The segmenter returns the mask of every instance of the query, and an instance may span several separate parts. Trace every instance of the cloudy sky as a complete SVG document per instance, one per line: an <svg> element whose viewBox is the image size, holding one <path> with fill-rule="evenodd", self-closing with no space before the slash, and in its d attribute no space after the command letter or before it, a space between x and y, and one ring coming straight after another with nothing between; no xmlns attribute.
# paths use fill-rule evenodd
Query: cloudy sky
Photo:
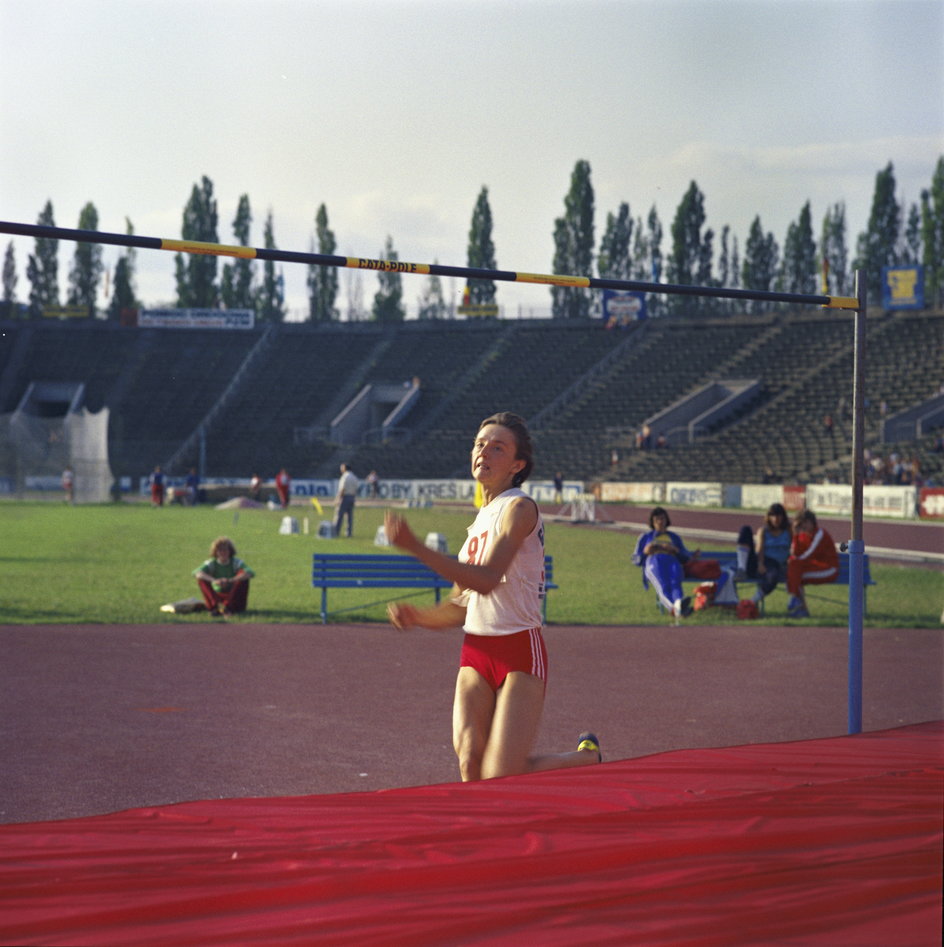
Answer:
<svg viewBox="0 0 944 947"><path fill-rule="evenodd" d="M596 237L622 200L640 217L655 203L666 231L690 180L704 192L709 227L730 226L742 246L755 214L782 244L787 226L809 199L817 228L829 204L845 201L850 244L866 225L876 172L894 162L899 201L916 202L944 148L944 5L938 0L241 0L0 0L0 220L33 223L49 199L59 226L76 227L82 206L95 203L102 230L124 232L127 217L142 236L179 237L182 211L194 184L204 175L212 179L219 209L221 242L229 242L239 195L248 194L254 214L251 244L261 247L263 218L271 209L279 248L311 250L316 210L324 202L343 255L377 257L389 234L402 261L464 265L472 210L482 186L488 187L499 268L550 273L554 229L576 160L589 161L596 195ZM149 306L174 300L173 255L159 250L138 253L138 293ZM541 312L550 304L549 288L499 283L498 299L508 314ZM285 266L286 291L293 314L306 312L305 267ZM27 298L26 263L33 241L15 238L19 300ZM60 248L60 289L64 295L74 243ZM405 300L414 305L426 278L404 277ZM362 292L368 304L377 288L376 275L363 274ZM106 247L105 262L112 267L118 250ZM353 272L341 273L342 295Z"/></svg>

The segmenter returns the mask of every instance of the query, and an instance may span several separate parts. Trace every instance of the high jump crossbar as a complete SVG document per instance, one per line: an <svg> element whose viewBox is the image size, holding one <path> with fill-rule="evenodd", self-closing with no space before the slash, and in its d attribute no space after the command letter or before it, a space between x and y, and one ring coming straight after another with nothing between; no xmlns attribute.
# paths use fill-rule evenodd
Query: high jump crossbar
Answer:
<svg viewBox="0 0 944 947"><path fill-rule="evenodd" d="M414 263L219 244L207 242L169 239L0 221L0 232L20 236L170 251L182 253L375 271L549 285L574 288L605 289L650 293L791 303L855 312L854 333L851 541L847 544L850 558L848 679L848 733L860 733L862 728L862 653L864 606L863 476L864 438L864 376L866 293L864 273L855 270L855 297L818 295L656 283L580 276L534 274L492 269Z"/></svg>
<svg viewBox="0 0 944 947"><path fill-rule="evenodd" d="M854 297L775 292L717 287L705 287L580 276L529 273L492 269L406 262L322 254L162 238L6 222L0 222L0 232L21 236L122 246L131 248L161 250L200 255L208 255L321 266L484 280L538 284L575 288L604 289L803 304L846 310L856 309L859 301Z"/></svg>

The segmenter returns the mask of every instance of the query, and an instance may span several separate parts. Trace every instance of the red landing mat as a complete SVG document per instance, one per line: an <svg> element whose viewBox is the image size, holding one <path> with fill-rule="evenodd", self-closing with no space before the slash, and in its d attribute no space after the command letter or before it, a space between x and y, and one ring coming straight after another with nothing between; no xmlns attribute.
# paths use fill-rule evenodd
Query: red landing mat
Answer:
<svg viewBox="0 0 944 947"><path fill-rule="evenodd" d="M673 945L928 945L941 943L943 722L827 740L685 751L470 785L453 784L358 794L195 802L64 821L0 826L0 942L7 944L144 945L408 944Z"/></svg>

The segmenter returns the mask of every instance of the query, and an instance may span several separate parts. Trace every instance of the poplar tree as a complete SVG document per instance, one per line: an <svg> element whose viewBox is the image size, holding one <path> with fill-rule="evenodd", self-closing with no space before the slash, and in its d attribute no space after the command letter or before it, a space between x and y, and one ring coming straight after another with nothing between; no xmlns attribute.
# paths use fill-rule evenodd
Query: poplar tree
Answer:
<svg viewBox="0 0 944 947"><path fill-rule="evenodd" d="M339 286L338 268L325 266L310 265L308 269L307 282L309 293L309 320L315 322L328 322L338 319L338 312L336 302ZM329 226L326 205L322 203L317 211L315 220L316 252L323 255L334 255L337 248L336 236Z"/></svg>
<svg viewBox="0 0 944 947"><path fill-rule="evenodd" d="M718 285L729 288L737 288L739 284L739 279L737 255L737 240L731 233L730 225L724 225L721 232L718 265ZM735 312L740 304L737 300L718 299L716 303L717 308L724 312Z"/></svg>
<svg viewBox="0 0 944 947"><path fill-rule="evenodd" d="M711 247L713 232L709 230L703 236L702 229L705 222L704 197L696 183L692 181L677 209L671 228L672 248L667 264L667 282L684 285L711 285ZM670 306L673 312L690 311L694 306L704 311L707 307L704 301L697 301L692 297L673 296Z"/></svg>
<svg viewBox="0 0 944 947"><path fill-rule="evenodd" d="M211 255L178 253L175 259L177 291L177 305L183 308L213 308L217 306L219 295L216 283L217 267L217 256ZM204 175L199 186L195 184L183 213L181 235L184 240L219 243L217 203L213 195L213 183Z"/></svg>
<svg viewBox="0 0 944 947"><path fill-rule="evenodd" d="M904 265L914 265L922 263L922 251L921 214L917 204L911 203L908 212L903 237L903 242L899 257L899 262Z"/></svg>
<svg viewBox="0 0 944 947"><path fill-rule="evenodd" d="M418 318L422 320L435 319L442 319L448 317L448 307L444 297L441 278L435 274L431 274L426 281L422 294L418 300ZM439 260L434 260L435 265Z"/></svg>
<svg viewBox="0 0 944 947"><path fill-rule="evenodd" d="M622 202L615 216L612 212L607 214L606 226L600 245L597 261L598 273L601 278L620 279L631 279L632 263L630 250L634 224L628 203Z"/></svg>
<svg viewBox="0 0 944 947"><path fill-rule="evenodd" d="M488 197L488 189L483 186L474 207L469 234L467 264L468 268L490 269L497 269L494 243L492 237L493 220ZM468 279L471 305L489 305L494 304L496 293L495 281L484 279Z"/></svg>
<svg viewBox="0 0 944 947"><path fill-rule="evenodd" d="M35 253L28 257L27 277L31 285L29 296L29 312L31 318L39 318L46 307L59 307L58 270L58 249L59 241L51 238L37 237L35 241ZM37 220L38 226L55 227L53 207L51 201L47 201Z"/></svg>
<svg viewBox="0 0 944 947"><path fill-rule="evenodd" d="M635 237L633 246L632 269L632 278L644 282L660 282L662 273L663 257L661 247L663 236L663 228L654 204L647 216L645 229L641 219L637 219L635 227ZM664 307L664 296L654 294L650 294L647 300L647 310L650 316L658 316Z"/></svg>
<svg viewBox="0 0 944 947"><path fill-rule="evenodd" d="M581 160L576 163L572 173L570 190L565 198L565 211L563 217L556 219L554 233L555 251L553 265L555 274L588 276L592 273L594 241L594 193L591 181L591 170L589 162ZM592 300L590 292L582 287L552 287L552 313L554 318L589 318Z"/></svg>
<svg viewBox="0 0 944 947"><path fill-rule="evenodd" d="M816 243L813 236L812 219L809 200L803 207L797 220L789 225L784 244L780 278L780 285L784 291L805 294L815 294L817 287Z"/></svg>
<svg viewBox="0 0 944 947"><path fill-rule="evenodd" d="M223 305L229 309L250 309L254 308L253 269L253 260L238 257L233 263L224 263L221 281L220 295ZM239 246L250 246L250 240L252 217L249 196L244 194L239 199L236 215L232 224L233 233Z"/></svg>
<svg viewBox="0 0 944 947"><path fill-rule="evenodd" d="M136 298L134 286L135 252L134 248L128 248L124 254L119 258L115 266L112 297L107 314L109 320L118 321L123 310L129 310L141 308ZM130 219L126 218L126 235L133 235L134 229Z"/></svg>
<svg viewBox="0 0 944 947"><path fill-rule="evenodd" d="M778 271L779 248L772 233L764 233L759 216L756 216L751 226L748 238L745 244L742 268L742 285L744 289L768 292L772 290ZM751 311L763 311L769 304L759 301L751 301Z"/></svg>
<svg viewBox="0 0 944 947"><path fill-rule="evenodd" d="M265 260L263 268L263 281L256 294L256 311L260 322L283 322L286 314L284 298L284 278L282 272L276 272L274 260ZM267 216L264 227L264 248L269 249L276 249L272 214L271 209Z"/></svg>
<svg viewBox="0 0 944 947"><path fill-rule="evenodd" d="M552 265L552 274L569 274L571 256L569 245L569 237L566 222L563 217L555 219L554 232L553 236L555 249ZM556 319L569 317L569 297L567 288L551 285L552 303L552 317Z"/></svg>
<svg viewBox="0 0 944 947"><path fill-rule="evenodd" d="M4 257L2 280L3 287L2 308L4 318L12 318L16 305L16 286L18 279L16 271L15 256L13 241L11 240L7 246Z"/></svg>
<svg viewBox="0 0 944 947"><path fill-rule="evenodd" d="M922 260L925 268L925 282L926 300L929 305L944 305L944 155L938 161L933 175L930 189L923 190L921 194L921 207Z"/></svg>
<svg viewBox="0 0 944 947"><path fill-rule="evenodd" d="M375 294L372 313L374 320L384 323L402 322L405 317L402 301L402 277L399 272L382 270L377 273L380 286L379 291ZM393 244L392 236L387 235L384 248L381 252L381 259L393 262L398 261L398 256Z"/></svg>
<svg viewBox="0 0 944 947"><path fill-rule="evenodd" d="M873 301L880 300L882 293L882 267L897 265L899 240L901 227L901 209L895 197L895 181L893 164L889 162L887 166L876 175L875 187L867 229L858 237L856 266L864 270L868 294Z"/></svg>
<svg viewBox="0 0 944 947"><path fill-rule="evenodd" d="M845 295L850 291L846 234L845 204L840 201L828 208L823 220L821 242L821 255L826 264L828 288L833 295Z"/></svg>
<svg viewBox="0 0 944 947"><path fill-rule="evenodd" d="M104 268L102 260L102 248L100 244L77 242L69 277L69 288L66 300L70 306L78 306L85 307L88 318L94 318L96 314L97 292ZM98 214L94 204L89 202L81 210L78 222L78 230L98 230Z"/></svg>

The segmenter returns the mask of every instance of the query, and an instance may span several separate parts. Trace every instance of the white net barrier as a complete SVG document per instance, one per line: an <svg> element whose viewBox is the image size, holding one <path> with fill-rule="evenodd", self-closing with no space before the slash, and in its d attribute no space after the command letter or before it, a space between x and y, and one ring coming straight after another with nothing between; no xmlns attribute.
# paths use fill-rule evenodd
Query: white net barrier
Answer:
<svg viewBox="0 0 944 947"><path fill-rule="evenodd" d="M109 412L106 408L95 414L84 410L69 413L63 417L41 417L22 411L0 416L0 477L6 490L20 494L30 490L50 491L59 488L64 470L69 467L73 470L76 502L105 502L109 500L113 478L109 463L107 437Z"/></svg>

